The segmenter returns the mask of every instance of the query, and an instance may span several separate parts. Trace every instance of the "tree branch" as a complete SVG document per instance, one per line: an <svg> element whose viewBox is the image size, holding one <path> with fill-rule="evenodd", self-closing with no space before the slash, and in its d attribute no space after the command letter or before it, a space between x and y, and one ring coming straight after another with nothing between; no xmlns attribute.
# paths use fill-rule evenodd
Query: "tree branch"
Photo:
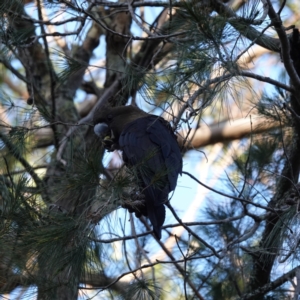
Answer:
<svg viewBox="0 0 300 300"><path fill-rule="evenodd" d="M272 5L270 0L265 0L268 2L269 8L269 16L279 37L281 46L281 55L285 68L287 72L290 77L291 81L297 92L295 95L298 99L299 103L300 101L300 94L299 96L300 90L300 79L294 66L294 64L291 58L290 52L291 52L290 46L290 42L288 38L285 30L282 24L282 21L280 17L275 11Z"/></svg>
<svg viewBox="0 0 300 300"><path fill-rule="evenodd" d="M299 270L300 268L298 265L297 267L288 272L275 280L261 287L250 293L244 295L240 298L238 299L243 300L257 299L258 296L260 296L264 295L269 292L274 290L286 282L294 277L297 270Z"/></svg>
<svg viewBox="0 0 300 300"><path fill-rule="evenodd" d="M48 198L45 184L44 183L34 171L34 168L25 160L20 151L6 136L7 135L3 134L0 130L0 139L3 141L7 148L14 157L22 164L26 171L30 174L39 190L41 191L43 196L47 198L43 200L45 200Z"/></svg>
<svg viewBox="0 0 300 300"><path fill-rule="evenodd" d="M255 41L255 43L265 48L276 52L280 52L280 40L276 39L263 34L254 28L250 25L243 22L240 19L227 5L223 3L219 0L213 0L212 3L214 8L221 16L225 17L228 21L235 29L251 41Z"/></svg>

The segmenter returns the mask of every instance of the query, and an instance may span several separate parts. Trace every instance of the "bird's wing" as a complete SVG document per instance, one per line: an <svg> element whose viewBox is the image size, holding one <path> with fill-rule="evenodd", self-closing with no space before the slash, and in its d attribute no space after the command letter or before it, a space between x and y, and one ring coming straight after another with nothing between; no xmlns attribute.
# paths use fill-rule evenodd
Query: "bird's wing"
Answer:
<svg viewBox="0 0 300 300"><path fill-rule="evenodd" d="M146 117L138 119L128 124L123 130L119 139L119 145L123 152L123 160L132 167L136 169L138 178L140 182L139 185L143 187L143 193L145 197L148 216L153 226L154 233L159 240L161 237L161 228L165 219L165 208L163 204L167 201L169 192L175 189L177 181L178 174L181 174L182 168L182 159L175 135L169 127L167 122L162 118L150 115Z"/></svg>
<svg viewBox="0 0 300 300"><path fill-rule="evenodd" d="M162 118L154 116L148 119L153 119L149 124L147 131L152 142L158 146L161 150L165 166L167 172L169 187L169 192L174 190L176 186L177 182L178 174L181 174L182 170L182 158L178 144L177 139L173 132L169 123Z"/></svg>
<svg viewBox="0 0 300 300"><path fill-rule="evenodd" d="M128 124L123 130L120 136L119 141L120 148L123 150L123 157L125 162L137 169L137 171L143 182L144 189L151 187L152 198L157 206L166 200L169 192L175 189L177 181L178 174L180 174L182 169L182 160L179 148L175 136L165 120L156 116L151 115L146 117L138 119Z"/></svg>

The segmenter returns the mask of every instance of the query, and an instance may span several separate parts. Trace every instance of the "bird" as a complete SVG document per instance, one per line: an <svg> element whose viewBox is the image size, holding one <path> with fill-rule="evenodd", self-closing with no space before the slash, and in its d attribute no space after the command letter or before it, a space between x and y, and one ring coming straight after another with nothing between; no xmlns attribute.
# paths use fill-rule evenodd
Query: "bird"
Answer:
<svg viewBox="0 0 300 300"><path fill-rule="evenodd" d="M165 205L168 201L168 196L170 192L174 190L177 184L178 176L182 174L182 157L177 138L168 122L161 117L147 113L135 106L130 105L114 107L107 106L95 112L93 117L94 131L104 142L105 147L111 151L117 149L122 151L122 157L126 166L135 170L138 178L138 184L144 197L144 207L135 210L137 216L145 215L150 219L155 237L159 240L161 239L161 228L165 220Z"/></svg>

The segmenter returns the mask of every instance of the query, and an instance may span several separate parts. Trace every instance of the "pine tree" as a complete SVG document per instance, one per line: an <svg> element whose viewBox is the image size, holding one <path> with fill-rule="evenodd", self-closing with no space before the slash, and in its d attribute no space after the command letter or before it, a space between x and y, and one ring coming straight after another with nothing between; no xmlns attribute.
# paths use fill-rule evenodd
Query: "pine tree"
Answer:
<svg viewBox="0 0 300 300"><path fill-rule="evenodd" d="M300 293L298 224L300 189L298 182L300 162L300 57L299 18L300 4L295 0L280 1L260 0L241 1L237 0L135 1L11 0L0 2L0 295L27 299L249 299L298 299ZM94 132L93 116L95 111L105 109L106 105L118 106L133 104L150 113L163 116L176 132L184 161L183 173L174 196L169 195L168 211L161 242L156 239L146 217L137 218L124 208L143 199L134 171L123 163L119 151L107 152L101 139Z"/></svg>

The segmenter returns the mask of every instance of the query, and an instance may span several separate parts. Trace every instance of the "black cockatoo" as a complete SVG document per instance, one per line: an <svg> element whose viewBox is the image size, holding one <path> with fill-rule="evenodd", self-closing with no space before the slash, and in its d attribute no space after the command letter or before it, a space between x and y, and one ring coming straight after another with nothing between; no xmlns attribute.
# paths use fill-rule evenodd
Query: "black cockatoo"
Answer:
<svg viewBox="0 0 300 300"><path fill-rule="evenodd" d="M142 194L144 195L145 205L136 215L147 215L153 226L155 236L159 239L161 238L161 228L165 219L165 208L164 203L168 202L168 194L175 189L178 176L182 171L182 159L177 140L168 122L162 118L154 115L148 114L134 106L123 106L119 107L109 107L103 108L101 112L95 112L93 121L95 133L103 138L108 131L111 137L104 143L113 149L122 149L123 159L126 165L130 168L136 168L137 175Z"/></svg>

